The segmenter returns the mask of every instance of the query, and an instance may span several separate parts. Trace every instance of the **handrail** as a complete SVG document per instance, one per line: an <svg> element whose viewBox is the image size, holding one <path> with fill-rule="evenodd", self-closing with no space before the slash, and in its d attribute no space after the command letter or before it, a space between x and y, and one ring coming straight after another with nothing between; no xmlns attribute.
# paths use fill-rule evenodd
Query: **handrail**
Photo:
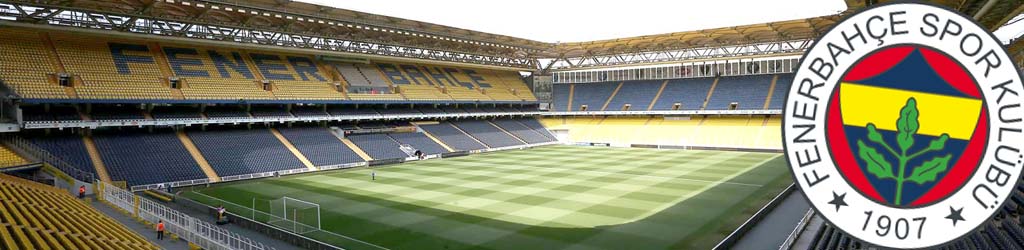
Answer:
<svg viewBox="0 0 1024 250"><path fill-rule="evenodd" d="M154 223L162 220L166 226L166 231L176 234L186 241L199 246L203 249L216 250L240 249L245 250L264 250L273 248L223 228L168 207L154 201L144 198L105 182L97 182L100 189L99 198L103 201L116 208L149 222Z"/></svg>
<svg viewBox="0 0 1024 250"><path fill-rule="evenodd" d="M796 240L799 235L804 229L808 223L815 214L814 209L808 209L808 210L798 223L791 233L787 237L781 246L780 244L779 250L788 250Z"/></svg>

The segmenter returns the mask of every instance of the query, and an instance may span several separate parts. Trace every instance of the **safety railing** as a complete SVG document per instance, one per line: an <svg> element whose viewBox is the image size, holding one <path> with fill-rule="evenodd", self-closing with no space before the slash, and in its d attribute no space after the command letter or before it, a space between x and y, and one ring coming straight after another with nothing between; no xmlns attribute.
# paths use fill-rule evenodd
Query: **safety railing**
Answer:
<svg viewBox="0 0 1024 250"><path fill-rule="evenodd" d="M211 250L231 249L250 250L274 249L261 243L229 231L165 206L156 202L142 198L132 193L105 182L97 182L100 190L100 199L141 219L155 224L159 221L164 221L165 231L179 236L180 238L204 249Z"/></svg>
<svg viewBox="0 0 1024 250"><path fill-rule="evenodd" d="M2 136L2 143L8 146L15 148L20 149L25 153L39 160L49 164L73 178L86 183L92 183L95 178L94 174L81 170L66 162L60 158L55 156L47 151L41 149L34 144L25 139L18 136L4 133Z"/></svg>
<svg viewBox="0 0 1024 250"><path fill-rule="evenodd" d="M524 112L488 112L437 114L412 114L358 115L324 116L273 117L250 117L228 118L186 119L155 119L80 121L27 121L20 125L25 129L66 128L127 127L148 126L162 126L216 124L272 123L302 122L337 121L369 121L403 119L443 119L477 117L493 117L526 116L540 115L545 113L540 111L528 111Z"/></svg>
<svg viewBox="0 0 1024 250"><path fill-rule="evenodd" d="M780 245L779 250L787 250L791 248L800 234L804 229L813 217L814 217L815 213L813 209L808 209L808 210L801 219L793 230L787 237L785 241Z"/></svg>
<svg viewBox="0 0 1024 250"><path fill-rule="evenodd" d="M314 171L307 168L299 168L286 170L266 172L227 176L220 177L221 182L235 181L252 179L276 176L280 176L304 173L311 172L358 167L367 165L367 162L357 162L355 163L341 164L317 167ZM130 186L131 192L136 192L148 190L160 189L200 185L201 185L213 182L208 178L201 179L189 180L181 181Z"/></svg>

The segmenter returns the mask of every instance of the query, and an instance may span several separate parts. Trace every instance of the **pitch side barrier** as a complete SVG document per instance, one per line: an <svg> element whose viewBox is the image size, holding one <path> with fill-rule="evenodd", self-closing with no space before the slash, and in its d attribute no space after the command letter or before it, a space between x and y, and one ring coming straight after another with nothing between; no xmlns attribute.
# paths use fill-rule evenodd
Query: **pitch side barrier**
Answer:
<svg viewBox="0 0 1024 250"><path fill-rule="evenodd" d="M714 146L686 145L662 145L640 144L631 144L631 147L644 148L672 149L700 150L734 151L747 152L754 152L777 153L783 153L782 149L774 148L767 148L745 147L728 147Z"/></svg>
<svg viewBox="0 0 1024 250"><path fill-rule="evenodd" d="M606 142L577 141L568 144L579 145L584 145L584 147L613 147L628 148L649 149L672 150L691 150L714 151L725 151L746 152L769 153L782 153L782 149L762 148L748 148L726 147L714 147L714 145L685 145L663 144L614 144Z"/></svg>
<svg viewBox="0 0 1024 250"><path fill-rule="evenodd" d="M619 116L642 115L781 115L783 110L662 110L658 111L585 111L553 112L543 111L521 112L490 112L439 114L404 114L372 115L322 116L243 118L206 118L158 119L154 120L142 119L109 120L89 121L25 121L20 126L25 129L65 128L127 127L192 125L215 124L275 123L299 122L340 121L368 121L414 119L440 119L484 117L534 116L538 115L549 116L594 116L598 115Z"/></svg>
<svg viewBox="0 0 1024 250"><path fill-rule="evenodd" d="M596 116L600 115L617 116L642 115L781 115L783 110L777 109L773 109L771 110L667 110L645 111L567 111L543 112L539 115L550 116Z"/></svg>
<svg viewBox="0 0 1024 250"><path fill-rule="evenodd" d="M414 114L362 115L324 116L283 117L229 118L205 118L159 119L152 120L144 119L106 120L92 121L27 121L22 123L23 129L68 128L126 127L157 126L171 126L182 125L187 126L209 124L230 124L263 123L308 122L333 121L370 121L410 119L448 119L455 118L488 117L533 116L548 112L533 111L531 112L486 112L442 114Z"/></svg>
<svg viewBox="0 0 1024 250"><path fill-rule="evenodd" d="M221 182L225 182L245 180L305 173L370 166L387 165L419 160L417 157L400 158L375 160L365 162L360 162L325 166L321 166L314 170L309 169L305 167L286 170L256 173L221 177ZM133 192L139 192L149 190L160 190L170 188L203 185L213 183L209 178L200 179L132 186L129 188ZM546 142L533 144L478 150L453 152L441 154L427 155L425 159L443 158L454 157L478 153L497 151L528 148L556 144L560 144L557 142Z"/></svg>
<svg viewBox="0 0 1024 250"><path fill-rule="evenodd" d="M264 250L273 248L202 220L165 206L157 202L144 198L105 182L96 182L99 188L98 197L101 201L143 220L154 224L161 220L165 223L165 231L177 235L182 239L207 250L226 250L230 249L253 250Z"/></svg>
<svg viewBox="0 0 1024 250"><path fill-rule="evenodd" d="M357 162L355 163L341 164L317 167L317 170L311 170L307 168L299 168L286 170L266 172L227 176L221 177L221 182L225 182L245 180L276 176L280 176L312 172L340 169L359 167L367 165L367 162ZM131 186L130 190L133 192L137 192L149 190L157 190L176 187L192 186L213 183L209 178L200 179L161 183L142 185Z"/></svg>
<svg viewBox="0 0 1024 250"><path fill-rule="evenodd" d="M731 249L735 243L754 227L758 223L770 212L776 208L785 198L787 196L796 190L795 184L791 184L760 209L730 234L716 245L713 249L717 250L722 249Z"/></svg>

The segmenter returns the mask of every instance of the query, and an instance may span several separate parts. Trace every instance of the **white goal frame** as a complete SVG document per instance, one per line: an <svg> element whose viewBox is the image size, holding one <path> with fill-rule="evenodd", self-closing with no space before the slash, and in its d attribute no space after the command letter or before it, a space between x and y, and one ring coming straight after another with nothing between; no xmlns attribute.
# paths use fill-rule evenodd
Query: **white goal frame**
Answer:
<svg viewBox="0 0 1024 250"><path fill-rule="evenodd" d="M320 205L316 203L294 198L284 196L280 198L272 200L266 200L269 204L270 211L266 211L270 218L268 219L267 224L274 225L299 234L303 234L321 230L321 214ZM314 209L316 218L315 225L311 225L300 221L297 218L300 212L308 211ZM254 214L257 209L255 206L257 199L254 198L253 205ZM280 211L276 211L275 207L280 209ZM287 228L290 223L291 228Z"/></svg>

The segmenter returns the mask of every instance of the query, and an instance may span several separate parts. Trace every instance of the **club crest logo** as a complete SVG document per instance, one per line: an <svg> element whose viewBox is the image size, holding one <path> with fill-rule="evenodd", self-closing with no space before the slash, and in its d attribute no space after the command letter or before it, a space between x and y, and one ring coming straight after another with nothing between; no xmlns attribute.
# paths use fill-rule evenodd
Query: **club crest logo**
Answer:
<svg viewBox="0 0 1024 250"><path fill-rule="evenodd" d="M942 245L974 231L1000 212L1015 190L1021 176L1024 140L1024 96L1021 75L999 42L986 30L968 18L944 8L921 3L893 3L879 5L848 16L820 38L804 56L789 91L783 116L783 136L786 155L797 183L816 212L845 233L869 244L892 248L915 249Z"/></svg>

